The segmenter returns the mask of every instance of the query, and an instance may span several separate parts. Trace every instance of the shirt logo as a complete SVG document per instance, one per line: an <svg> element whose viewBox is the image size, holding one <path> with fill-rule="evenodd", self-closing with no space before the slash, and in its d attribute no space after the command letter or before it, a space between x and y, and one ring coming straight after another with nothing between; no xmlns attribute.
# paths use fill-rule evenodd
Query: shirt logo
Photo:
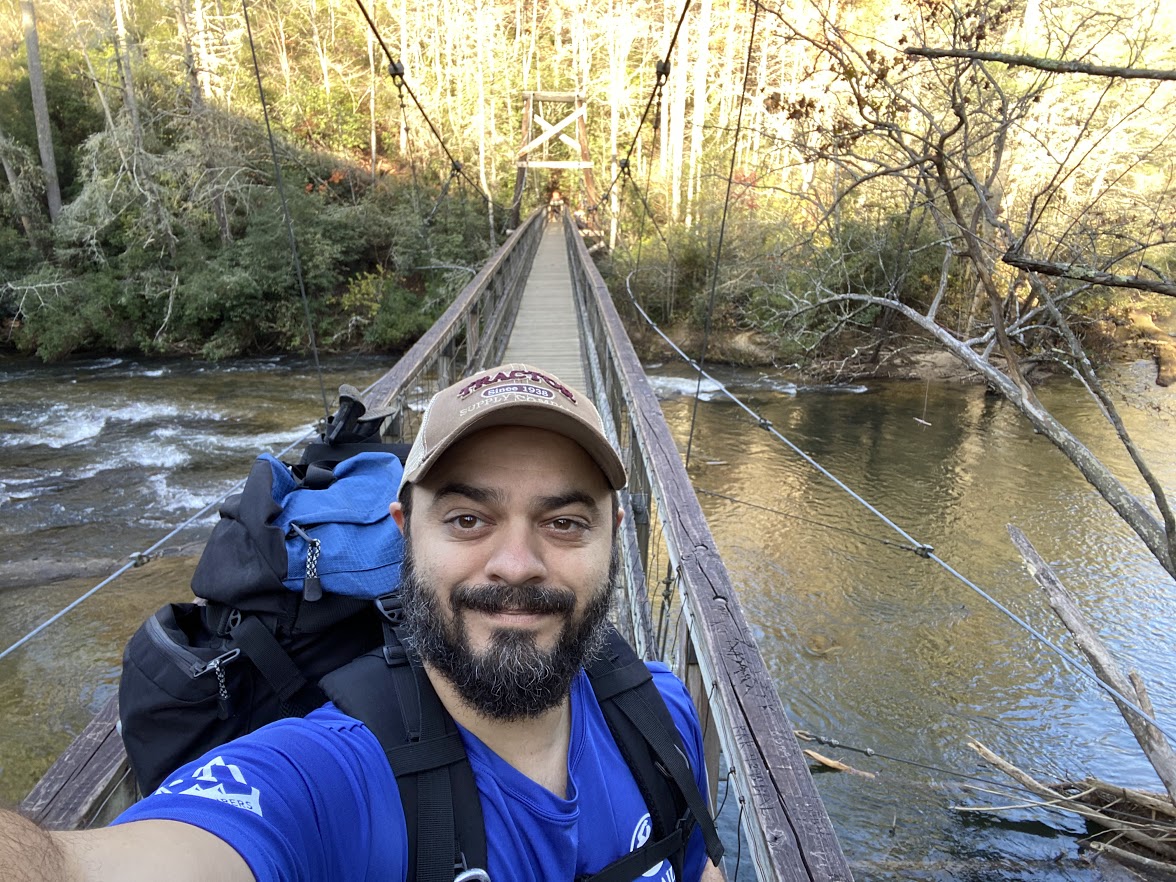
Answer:
<svg viewBox="0 0 1176 882"><path fill-rule="evenodd" d="M248 784L238 766L225 763L222 757L217 756L203 766L195 770L191 776L192 785L186 789L177 791L172 789L186 782L183 778L172 781L160 787L155 793L160 794L170 794L175 793L212 799L252 812L259 816L263 815L260 803L260 791Z"/></svg>

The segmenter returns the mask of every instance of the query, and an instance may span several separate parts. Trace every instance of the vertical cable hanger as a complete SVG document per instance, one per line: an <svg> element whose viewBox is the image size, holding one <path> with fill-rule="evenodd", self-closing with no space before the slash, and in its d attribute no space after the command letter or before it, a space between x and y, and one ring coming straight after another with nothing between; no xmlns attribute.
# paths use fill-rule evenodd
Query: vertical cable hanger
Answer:
<svg viewBox="0 0 1176 882"><path fill-rule="evenodd" d="M685 469L689 467L697 415L706 355L712 323L727 220L729 213L739 141L742 126L744 102L751 74L754 42L760 8L759 3L755 1L750 33L748 39L744 78L740 95L736 126L731 150L731 154L713 272L699 360L699 371L685 456Z"/></svg>
<svg viewBox="0 0 1176 882"><path fill-rule="evenodd" d="M262 109L275 176L275 184L279 196L294 268L303 306L309 341L319 385L326 420L330 419L331 415L314 330L313 322L291 215L286 196L284 182L278 157L251 27L248 4L248 0L241 1L257 86Z"/></svg>

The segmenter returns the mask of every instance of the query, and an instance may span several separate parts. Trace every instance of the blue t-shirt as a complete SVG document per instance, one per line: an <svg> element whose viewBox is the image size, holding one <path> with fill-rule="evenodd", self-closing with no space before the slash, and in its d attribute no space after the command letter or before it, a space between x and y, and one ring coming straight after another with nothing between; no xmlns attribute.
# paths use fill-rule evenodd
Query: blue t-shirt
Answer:
<svg viewBox="0 0 1176 882"><path fill-rule="evenodd" d="M153 794L129 808L114 823L151 819L177 820L208 830L231 845L246 861L259 882L397 882L407 877L407 832L398 789L378 740L363 724L328 704L303 719L285 719L220 747L176 772ZM604 718L584 672L572 682L567 798L560 798L509 765L466 730L460 729L481 798L488 850L488 873L493 882L566 882L597 871L645 842L652 833L648 811ZM700 730L692 701L681 682L662 665L650 663L654 679L681 734L701 792L707 793ZM699 880L706 858L698 830L689 842L682 871L687 882ZM650 882L674 882L673 870L667 862L643 875Z"/></svg>

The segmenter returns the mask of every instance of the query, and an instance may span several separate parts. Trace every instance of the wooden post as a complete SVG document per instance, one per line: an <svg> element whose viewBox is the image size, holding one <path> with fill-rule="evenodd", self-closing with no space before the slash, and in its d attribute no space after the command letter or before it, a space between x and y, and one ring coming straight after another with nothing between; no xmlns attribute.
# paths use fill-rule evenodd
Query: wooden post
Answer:
<svg viewBox="0 0 1176 882"><path fill-rule="evenodd" d="M587 106L584 96L574 93L538 92L526 92L524 96L524 135L516 158L516 201L521 197L522 184L527 169L534 168L561 169L579 169L583 171L585 199L589 208L594 208L600 199L595 180L586 122ZM533 151L542 146L557 140L562 141L566 146L579 153L579 158L558 160L552 159L536 160L530 158ZM572 110L556 123L552 124L539 115L536 106L544 103L559 103L572 105ZM543 131L534 138L531 133L531 122L536 119ZM562 133L574 123L578 135L575 140Z"/></svg>
<svg viewBox="0 0 1176 882"><path fill-rule="evenodd" d="M577 121L577 129L580 148L581 158L585 165L583 170L586 194L588 203L586 215L598 208L599 196L594 177L586 123L586 111L583 96L576 96L576 109L580 111Z"/></svg>
<svg viewBox="0 0 1176 882"><path fill-rule="evenodd" d="M527 167L519 165L516 172L516 179L512 204L510 221L512 229L517 229L520 222L521 200L526 177ZM522 139L520 143L520 151L531 139L531 123L533 115L533 93L524 93Z"/></svg>
<svg viewBox="0 0 1176 882"><path fill-rule="evenodd" d="M675 672L686 685L695 705L699 718L703 739L703 753L708 775L708 798L712 811L716 804L719 773L719 745L718 734L712 718L709 701L710 687L703 680L691 634L691 625L688 611L682 609L678 627L678 654Z"/></svg>

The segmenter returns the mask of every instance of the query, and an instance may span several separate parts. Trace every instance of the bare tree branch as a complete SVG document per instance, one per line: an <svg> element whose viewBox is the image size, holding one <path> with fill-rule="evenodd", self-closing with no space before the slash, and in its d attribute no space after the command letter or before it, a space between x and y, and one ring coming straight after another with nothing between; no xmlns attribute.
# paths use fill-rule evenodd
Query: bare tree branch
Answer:
<svg viewBox="0 0 1176 882"><path fill-rule="evenodd" d="M1144 711L1151 710L1142 681L1137 675L1130 679L1124 674L1106 646L1081 612L1076 601L1020 529L1011 524L1006 526L1013 543L1029 568L1030 574L1046 594L1052 609L1075 638L1077 645L1090 662L1098 678L1117 692L1110 695L1172 799L1176 803L1176 753L1162 732L1153 724L1139 715L1121 696L1135 698Z"/></svg>
<svg viewBox="0 0 1176 882"><path fill-rule="evenodd" d="M1176 284L1168 281L1154 281L1133 276L1129 277L1119 276L1085 267L1036 259L1010 251L1001 258L1007 265L1030 272L1059 277L1110 287L1127 288L1176 297Z"/></svg>
<svg viewBox="0 0 1176 882"><path fill-rule="evenodd" d="M1021 66L1054 73L1071 73L1129 79L1176 81L1176 71L1100 65L1074 61L1060 61L1031 56L957 48L949 49L936 49L924 47L909 47L904 50L907 55L929 58L952 58L994 62L1017 66Z"/></svg>

